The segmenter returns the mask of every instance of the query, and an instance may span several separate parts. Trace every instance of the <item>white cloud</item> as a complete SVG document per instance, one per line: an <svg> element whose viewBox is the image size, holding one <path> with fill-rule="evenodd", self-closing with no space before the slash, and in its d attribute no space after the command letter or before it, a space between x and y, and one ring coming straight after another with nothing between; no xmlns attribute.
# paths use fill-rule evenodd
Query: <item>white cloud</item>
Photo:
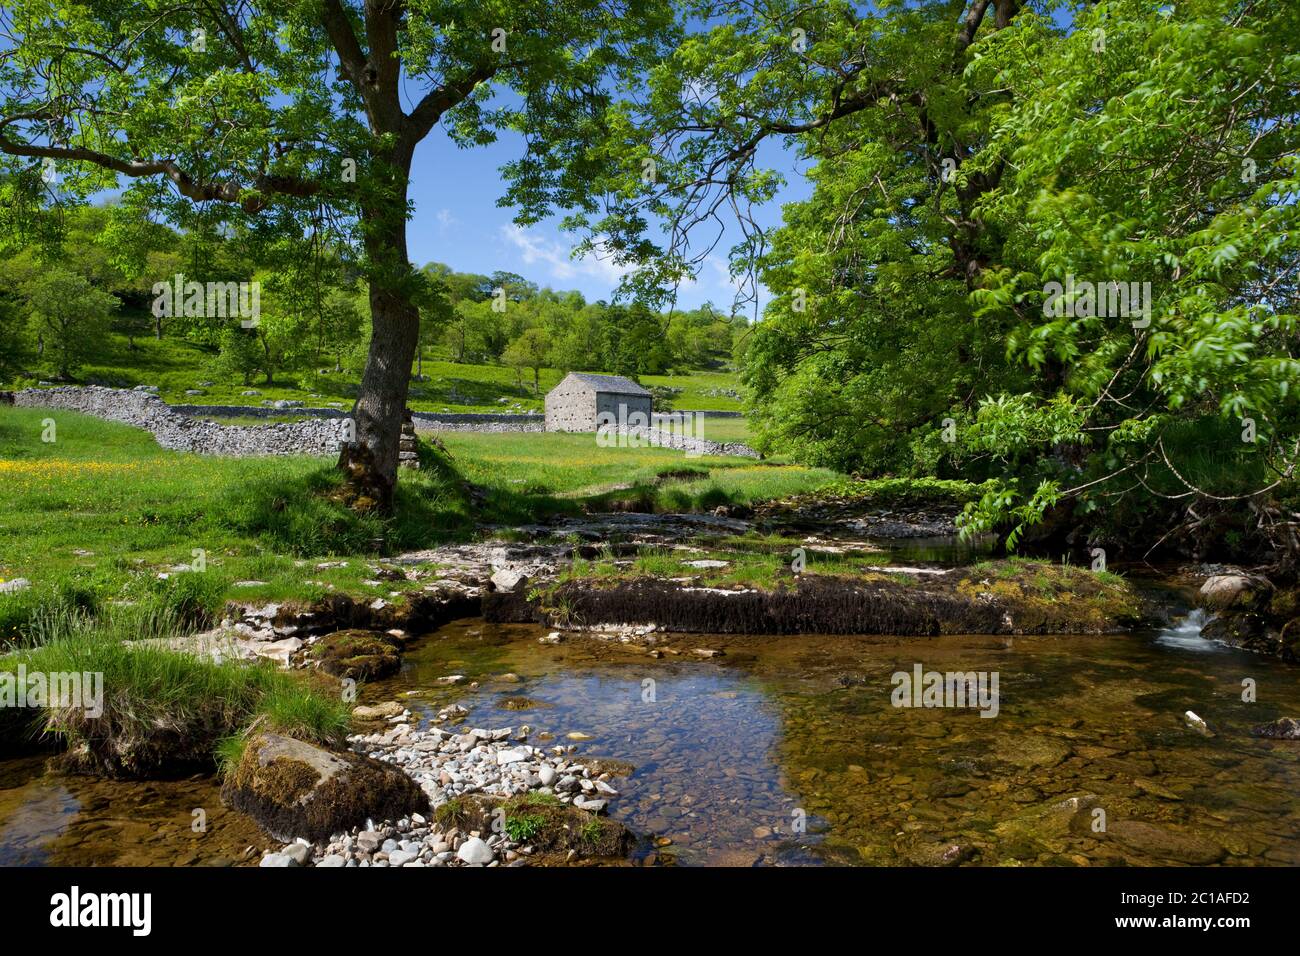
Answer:
<svg viewBox="0 0 1300 956"><path fill-rule="evenodd" d="M571 282L576 279L585 278L600 282L613 291L623 277L633 270L631 266L618 266L609 259L593 254L583 259L573 259L571 255L573 247L557 238L549 238L536 228L523 228L514 224L500 226L501 238L518 253L523 266L515 270L530 278L537 278L527 268L540 266L548 271L550 280L559 283ZM731 277L728 260L723 256L709 253L703 260L698 278L683 278L679 290L688 301L711 299L722 308L729 308L744 284L743 277ZM766 290L761 289L760 300L767 300Z"/></svg>
<svg viewBox="0 0 1300 956"><path fill-rule="evenodd" d="M502 225L500 232L503 239L518 250L524 264L528 266L541 264L547 267L552 278L558 280L570 280L580 275L606 282L612 288L627 274L631 271L631 267L618 265L610 259L593 254L581 259L572 258L573 247L541 235L537 230L524 228L514 224Z"/></svg>
<svg viewBox="0 0 1300 956"><path fill-rule="evenodd" d="M450 232L452 228L460 224L460 222L449 209L443 208L436 213L436 219L439 225L439 234L444 237Z"/></svg>

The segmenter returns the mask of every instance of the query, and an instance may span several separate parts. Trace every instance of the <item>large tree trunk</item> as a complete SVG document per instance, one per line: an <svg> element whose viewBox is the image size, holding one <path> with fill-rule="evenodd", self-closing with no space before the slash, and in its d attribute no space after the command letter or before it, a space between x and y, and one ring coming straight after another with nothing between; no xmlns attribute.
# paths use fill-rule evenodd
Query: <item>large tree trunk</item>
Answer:
<svg viewBox="0 0 1300 956"><path fill-rule="evenodd" d="M405 216L406 184L410 154L395 158L394 193L385 204L362 209L366 251L371 264L369 298L372 326L372 335L358 398L353 410L354 440L342 446L338 466L347 474L347 499L354 509L391 511L397 476L400 434L407 399L412 363L418 343L419 313L410 298Z"/></svg>
<svg viewBox="0 0 1300 956"><path fill-rule="evenodd" d="M407 399L411 364L418 334L418 311L409 300L396 293L371 286L370 298L373 331L358 399L353 411L355 441L343 448L339 464L348 474L354 495L353 506L361 510L374 507L384 510L391 509L397 471L400 431Z"/></svg>

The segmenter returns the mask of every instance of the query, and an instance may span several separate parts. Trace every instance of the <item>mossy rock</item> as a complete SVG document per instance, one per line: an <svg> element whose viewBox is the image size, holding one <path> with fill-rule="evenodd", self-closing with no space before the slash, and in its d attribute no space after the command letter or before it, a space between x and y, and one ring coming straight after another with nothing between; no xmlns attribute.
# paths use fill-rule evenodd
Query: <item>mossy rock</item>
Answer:
<svg viewBox="0 0 1300 956"><path fill-rule="evenodd" d="M273 838L286 842L296 839L319 840L372 819L396 819L414 812L428 812L428 798L411 778L398 769L360 754L332 751L278 734L261 733L248 742L236 766L228 772L221 791L224 804L248 815Z"/></svg>
<svg viewBox="0 0 1300 956"><path fill-rule="evenodd" d="M625 859L635 841L633 835L619 822L564 804L550 794L530 793L503 800L482 795L463 797L439 806L433 815L441 827L456 827L464 831L492 832L498 819L503 819L506 834L514 841L534 849L533 861L540 864L570 862L569 853L575 851L574 860Z"/></svg>
<svg viewBox="0 0 1300 956"><path fill-rule="evenodd" d="M629 762L610 758L582 756L577 760L595 776L603 774L608 774L612 776L629 776L635 771L635 766Z"/></svg>
<svg viewBox="0 0 1300 956"><path fill-rule="evenodd" d="M379 679L397 672L401 664L401 641L385 633L356 629L335 631L322 637L310 649L308 657L327 673L341 678L365 681Z"/></svg>
<svg viewBox="0 0 1300 956"><path fill-rule="evenodd" d="M499 702L499 706L504 709L515 711L526 710L547 705L528 697L520 695L514 695L503 698Z"/></svg>
<svg viewBox="0 0 1300 956"><path fill-rule="evenodd" d="M1220 641L1226 644L1271 655L1279 650L1279 640L1270 634L1267 620L1259 614L1236 611L1224 611L1212 615L1205 623L1202 629L1202 636L1208 640Z"/></svg>
<svg viewBox="0 0 1300 956"><path fill-rule="evenodd" d="M776 634L813 633L931 636L946 634L1118 634L1147 619L1142 597L1123 578L1042 562L998 561L940 574L908 576L867 573L857 576L806 574L791 585L781 582L772 588L712 589L685 586L676 581L651 577L585 578L560 582L534 609L540 618L554 626L569 620L618 622L628 624L653 623L667 632Z"/></svg>

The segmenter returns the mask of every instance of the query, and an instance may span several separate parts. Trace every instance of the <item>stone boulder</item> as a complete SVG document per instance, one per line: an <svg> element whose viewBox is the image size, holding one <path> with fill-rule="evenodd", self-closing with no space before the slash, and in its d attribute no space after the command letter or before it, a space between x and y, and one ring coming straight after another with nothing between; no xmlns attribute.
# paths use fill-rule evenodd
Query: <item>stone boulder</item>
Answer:
<svg viewBox="0 0 1300 956"><path fill-rule="evenodd" d="M496 591L506 593L512 592L529 582L527 575L515 569L507 567L498 569L493 573L490 580L493 587Z"/></svg>
<svg viewBox="0 0 1300 956"><path fill-rule="evenodd" d="M383 720L401 716L405 708L399 701L388 701L379 704L358 706L353 709L352 715L355 719L369 721Z"/></svg>
<svg viewBox="0 0 1300 956"><path fill-rule="evenodd" d="M262 733L249 740L237 765L227 773L221 793L224 804L249 816L269 835L286 843L299 838L314 841L365 823L367 819L397 819L412 813L429 813L428 798L412 778L393 766L355 753L332 751L282 735Z"/></svg>
<svg viewBox="0 0 1300 956"><path fill-rule="evenodd" d="M1223 858L1226 852L1222 846L1205 836L1169 828L1138 820L1121 820L1110 823L1104 834L1106 838L1116 841L1126 849L1160 864L1178 863L1195 866L1203 866L1216 863Z"/></svg>
<svg viewBox="0 0 1300 956"><path fill-rule="evenodd" d="M1217 611L1237 610L1246 611L1260 611L1267 607L1272 595L1273 585L1262 576L1240 572L1210 576L1203 584L1199 593L1199 603L1207 609Z"/></svg>

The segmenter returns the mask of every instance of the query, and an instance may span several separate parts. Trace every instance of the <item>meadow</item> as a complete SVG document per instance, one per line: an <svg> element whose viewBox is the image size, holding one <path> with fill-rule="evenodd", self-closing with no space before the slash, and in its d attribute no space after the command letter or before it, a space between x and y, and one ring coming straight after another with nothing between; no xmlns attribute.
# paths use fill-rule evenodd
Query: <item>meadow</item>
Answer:
<svg viewBox="0 0 1300 956"><path fill-rule="evenodd" d="M360 596L386 595L402 584L374 582L375 540L390 554L478 536L482 525L501 526L539 521L555 515L611 510L699 511L813 491L834 481L831 471L738 458L694 457L663 448L601 448L591 435L532 433L442 433L448 456L424 446L421 470L403 471L395 517L358 514L330 499L338 480L330 459L304 457L236 459L197 456L164 450L144 431L67 412L9 407L0 411L0 472L6 492L0 503L0 580L28 579L30 588L0 597L0 635L21 631L40 608L70 606L94 613L119 601L180 613L191 626L207 623L231 596L252 600L312 599L336 590ZM46 418L55 419L55 442L41 441Z"/></svg>

